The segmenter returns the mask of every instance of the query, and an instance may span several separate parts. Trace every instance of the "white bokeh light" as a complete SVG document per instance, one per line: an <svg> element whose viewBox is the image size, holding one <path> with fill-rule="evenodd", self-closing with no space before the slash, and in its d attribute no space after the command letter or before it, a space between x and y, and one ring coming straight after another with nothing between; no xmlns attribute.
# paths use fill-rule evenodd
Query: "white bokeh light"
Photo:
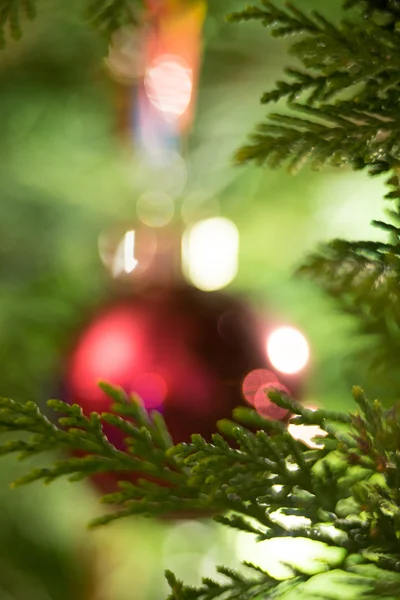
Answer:
<svg viewBox="0 0 400 600"><path fill-rule="evenodd" d="M300 372L307 364L309 360L309 346L307 340L301 332L291 327L281 327L273 331L269 336L267 340L267 351L268 357L271 363L279 372L291 375Z"/></svg>
<svg viewBox="0 0 400 600"><path fill-rule="evenodd" d="M138 260L135 257L135 230L131 230L126 232L117 249L112 266L112 272L114 277L118 276L122 273L132 273L138 264Z"/></svg>
<svg viewBox="0 0 400 600"><path fill-rule="evenodd" d="M163 114L166 119L171 120L178 118L184 114L190 103L192 95L192 71L180 58L172 55L164 55L151 64L147 70L144 81L145 88L147 96L151 103Z"/></svg>
<svg viewBox="0 0 400 600"><path fill-rule="evenodd" d="M186 276L197 288L206 291L218 290L228 285L236 276L238 269L239 233L235 224L226 218L217 217L201 221L185 232L182 241L182 255L183 269Z"/></svg>

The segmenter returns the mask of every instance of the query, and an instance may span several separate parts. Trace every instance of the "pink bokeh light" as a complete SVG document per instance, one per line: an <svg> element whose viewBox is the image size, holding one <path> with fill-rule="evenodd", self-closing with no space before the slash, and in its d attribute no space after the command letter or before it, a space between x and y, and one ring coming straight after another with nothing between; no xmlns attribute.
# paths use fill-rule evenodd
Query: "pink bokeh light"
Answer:
<svg viewBox="0 0 400 600"><path fill-rule="evenodd" d="M160 375L156 373L143 373L134 380L131 388L131 392L137 394L143 402L147 410L159 408L163 403L167 395L167 385L164 378Z"/></svg>
<svg viewBox="0 0 400 600"><path fill-rule="evenodd" d="M279 407L268 398L268 391L273 390L277 390L288 394L288 389L280 383L275 373L266 369L257 369L250 372L244 380L242 388L244 397L257 411L263 417L276 420L284 419L288 411Z"/></svg>

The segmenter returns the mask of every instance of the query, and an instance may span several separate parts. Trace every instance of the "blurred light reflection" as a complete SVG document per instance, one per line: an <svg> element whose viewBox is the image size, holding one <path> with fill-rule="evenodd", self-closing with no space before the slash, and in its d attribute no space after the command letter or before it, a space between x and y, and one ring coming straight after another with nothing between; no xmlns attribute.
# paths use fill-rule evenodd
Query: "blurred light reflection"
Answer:
<svg viewBox="0 0 400 600"><path fill-rule="evenodd" d="M80 343L72 358L70 369L72 386L77 394L94 401L102 397L102 393L98 386L99 381L107 381L111 383L123 385L131 377L132 363L135 363L138 352L138 337L137 326L130 312L122 308L106 314L89 327L81 338Z"/></svg>
<svg viewBox="0 0 400 600"><path fill-rule="evenodd" d="M145 75L144 83L147 96L150 101L164 116L165 120L174 120L184 114L190 103L192 95L192 71L183 61L180 57L169 55L164 55L157 59L154 63L149 66Z"/></svg>
<svg viewBox="0 0 400 600"><path fill-rule="evenodd" d="M256 401L256 396L259 391L270 387L274 384L278 383L278 379L274 373L266 369L256 369L247 375L243 382L242 390L245 397L248 402L254 406Z"/></svg>
<svg viewBox="0 0 400 600"><path fill-rule="evenodd" d="M299 372L305 368L309 360L309 348L307 340L300 331L291 327L281 327L273 331L269 336L267 340L267 353L273 367L282 373L291 375Z"/></svg>
<svg viewBox="0 0 400 600"><path fill-rule="evenodd" d="M167 386L165 381L158 373L145 373L138 376L134 381L131 388L131 392L137 394L143 402L147 410L151 410L160 407L163 403L167 395Z"/></svg>
<svg viewBox="0 0 400 600"><path fill-rule="evenodd" d="M235 224L226 218L217 217L201 221L184 232L182 243L182 253L183 269L186 276L197 288L206 291L218 290L228 285L236 276L238 269L239 233Z"/></svg>
<svg viewBox="0 0 400 600"><path fill-rule="evenodd" d="M119 277L123 275L140 274L148 268L154 259L157 247L157 237L152 229L142 226L138 228L126 230L123 226L113 228L109 231L105 231L100 234L98 244L99 254L102 262L110 271L113 277Z"/></svg>
<svg viewBox="0 0 400 600"><path fill-rule="evenodd" d="M266 369L256 369L248 374L244 380L242 386L243 394L248 402L253 405L259 414L265 418L278 420L283 419L287 415L288 411L279 407L268 398L268 391L275 389L288 393L288 389L281 385L277 377L273 372Z"/></svg>
<svg viewBox="0 0 400 600"><path fill-rule="evenodd" d="M131 230L126 233L121 244L119 249L117 251L116 259L114 263L114 267L113 271L115 275L118 275L121 271L125 271L126 273L130 273L134 270L138 263L137 259L135 257L135 231ZM121 255L123 255L123 261L119 260ZM120 262L124 262L121 266Z"/></svg>

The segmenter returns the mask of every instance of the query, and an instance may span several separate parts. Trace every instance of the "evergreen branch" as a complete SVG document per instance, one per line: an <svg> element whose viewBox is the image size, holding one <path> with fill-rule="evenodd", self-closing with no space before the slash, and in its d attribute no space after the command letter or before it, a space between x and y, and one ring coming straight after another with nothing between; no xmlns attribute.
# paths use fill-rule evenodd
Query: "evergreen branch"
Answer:
<svg viewBox="0 0 400 600"><path fill-rule="evenodd" d="M250 600L263 597L274 597L278 598L295 589L307 578L300 575L290 580L282 582L271 577L265 573L260 574L256 577L247 577L236 571L222 567L218 567L217 571L228 579L228 583L221 583L208 578L203 579L203 584L200 588L195 588L183 585L181 581L177 580L171 572L167 571L166 576L168 583L173 591L167 600L213 600L216 598L221 598L232 600Z"/></svg>
<svg viewBox="0 0 400 600"><path fill-rule="evenodd" d="M400 8L397 0L347 0L343 3L345 9L357 8L361 10L364 19L372 19L377 22L380 26L392 30L396 30L396 25L400 19Z"/></svg>
<svg viewBox="0 0 400 600"><path fill-rule="evenodd" d="M84 16L89 24L96 30L107 37L110 37L115 31L128 24L139 25L139 14L145 10L145 6L143 0L87 0L87 5L84 10ZM4 47L8 33L10 33L12 38L17 40L21 37L25 19L33 20L37 15L37 6L40 0L0 0L0 47Z"/></svg>
<svg viewBox="0 0 400 600"><path fill-rule="evenodd" d="M91 523L94 527L130 515L188 514L198 511L217 514L216 520L221 523L255 535L260 542L276 538L304 538L325 548L342 548L333 559L320 562L319 569L328 570L340 567L347 577L354 572L355 564L346 557L360 553L363 563L390 572L396 572L400 530L400 491L398 478L400 445L400 409L385 411L378 402L370 403L357 387L353 393L359 408L358 413L348 416L322 410L313 413L292 400L275 392L270 394L271 399L292 413L293 419L309 425L318 424L327 434L321 441L321 448L313 451L292 438L281 423L270 421L245 408L236 409L233 422L225 420L218 425L222 434L214 434L211 444L195 434L190 444L173 445L160 415L148 415L136 398L127 397L122 391L103 384L103 390L114 400L113 413L84 415L79 407L52 400L49 405L62 415L54 424L32 403L23 405L8 399L0 399L1 432L28 432L32 439L7 441L1 448L1 454L17 452L23 457L49 450L62 450L83 455L64 459L45 469L37 469L20 479L19 484L41 479L47 483L64 474L75 480L107 471L119 474L119 490L102 498L102 502L113 504L113 510ZM276 598L293 589L302 590L302 585L313 575L290 563L292 578L283 582L276 580L261 569L250 565L252 576L222 567L217 570L228 580L222 583L207 578L199 588L186 587L171 574L167 575L172 591L170 598L209 600L216 598L241 600L270 596ZM124 448L115 448L104 434L103 424L118 427L125 437ZM367 576L362 579L372 587Z"/></svg>
<svg viewBox="0 0 400 600"><path fill-rule="evenodd" d="M268 123L259 125L258 130L252 137L252 142L238 151L236 157L238 164L254 160L261 164L265 163L274 168L288 162L291 173L295 172L308 163L315 169L319 169L326 165L339 166L349 165L358 166L374 165L378 161L390 165L400 161L400 147L398 140L400 133L400 122L397 115L385 118L354 109L350 112L348 108L343 111L337 106L322 105L317 109L293 103L292 108L298 111L305 112L314 118L309 119L277 114L270 114Z"/></svg>
<svg viewBox="0 0 400 600"><path fill-rule="evenodd" d="M142 0L90 0L86 10L86 16L88 21L92 27L107 37L109 37L117 30L128 24L134 24L138 25L139 21L139 9L144 7Z"/></svg>
<svg viewBox="0 0 400 600"><path fill-rule="evenodd" d="M257 20L267 27L272 27L272 34L277 37L288 35L295 33L311 33L316 34L320 32L321 27L317 22L310 19L303 13L290 3L287 4L287 10L277 8L273 3L268 0L260 0L263 8L253 7L249 7L240 12L231 14L226 19L232 23L237 23L242 21Z"/></svg>
<svg viewBox="0 0 400 600"><path fill-rule="evenodd" d="M272 34L278 36L302 34L301 38L290 46L290 52L303 64L304 70L290 68L285 71L289 79L277 83L275 89L263 95L262 102L267 103L285 98L289 101L290 115L270 114L268 120L258 126L249 143L236 152L236 161L241 164L250 161L275 167L288 163L290 171L295 172L308 163L317 170L325 165L341 166L348 164L357 169L368 166L380 172L390 169L400 158L398 107L400 87L400 35L387 30L372 18L362 22L342 20L339 24L332 24L316 11L309 16L289 3L287 10L276 8L269 0L261 2L263 8L251 7L230 17L233 22L256 19L272 29ZM308 112L312 118L306 119L297 117L297 111Z"/></svg>
<svg viewBox="0 0 400 600"><path fill-rule="evenodd" d="M396 381L398 369L396 357L400 349L400 294L398 286L398 279L400 271L400 230L398 226L398 210L391 212L393 223L375 222L373 223L390 234L389 242L348 242L339 239L326 245L317 253L309 257L299 272L313 278L338 304L342 311L356 317L358 331L364 336L372 337L376 343L373 350L367 349L361 360L367 364L374 374L376 380ZM391 199L398 201L399 188L395 186L387 196ZM396 174L388 182L393 186L397 185L398 179Z"/></svg>

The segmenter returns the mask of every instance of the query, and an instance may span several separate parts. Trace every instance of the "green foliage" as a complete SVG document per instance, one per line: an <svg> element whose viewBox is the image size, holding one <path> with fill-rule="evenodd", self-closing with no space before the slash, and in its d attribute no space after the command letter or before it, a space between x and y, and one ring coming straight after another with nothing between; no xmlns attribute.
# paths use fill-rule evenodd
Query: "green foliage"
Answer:
<svg viewBox="0 0 400 600"><path fill-rule="evenodd" d="M117 30L128 24L139 25L146 8L146 2L143 0L86 0L83 15L91 26L100 33L108 38ZM37 7L40 3L40 0L0 0L0 47L3 47L7 38L7 34L10 33L12 38L16 40L20 38L22 34L24 20L36 18L37 12Z"/></svg>
<svg viewBox="0 0 400 600"><path fill-rule="evenodd" d="M271 594L274 598L285 597L292 590L300 593L318 573L328 571L358 575L353 582L365 586L373 597L390 592L396 598L400 592L399 566L400 558L400 406L385 411L378 402L370 403L358 387L353 392L359 410L350 416L323 410L312 411L277 393L270 393L271 400L292 412L292 424L321 427L317 447L312 448L294 439L282 423L266 420L250 409L237 408L234 421L224 420L210 442L195 434L189 444L173 445L162 418L157 412L147 415L136 397L128 398L122 391L103 384L103 390L114 400L113 413L83 415L79 406L70 406L58 401L48 402L52 409L63 414L55 425L32 403L20 404L9 399L0 399L0 432L28 432L30 436L5 442L0 448L1 455L16 453L22 459L50 450L65 450L70 454L50 467L33 470L14 483L20 485L39 480L49 483L64 475L74 481L104 472L114 472L120 479L119 490L101 499L112 507L107 514L93 521L93 527L130 515L151 516L199 511L219 515L215 518L225 525L256 535L260 543L280 538L309 540L322 553L314 566L306 568L289 562L290 576L282 580L257 565L245 564L248 573L219 568L226 582L205 579L201 588L188 588L167 573L172 590L171 599L258 598ZM103 425L117 427L124 435L124 447L116 449L104 434ZM378 569L382 577L371 576L372 568ZM322 552L331 547L334 552L329 558Z"/></svg>
<svg viewBox="0 0 400 600"><path fill-rule="evenodd" d="M369 19L371 18L381 25L391 29L397 29L400 18L400 5L398 0L346 0L345 5L344 3L345 8L349 8L356 7L361 8L364 18Z"/></svg>
<svg viewBox="0 0 400 600"><path fill-rule="evenodd" d="M378 24L374 18L342 19L339 24L330 23L321 13L315 11L309 16L290 3L285 10L278 8L268 0L262 0L262 8L250 8L229 18L233 22L256 19L272 29L272 35L279 37L302 34L300 38L290 46L289 52L302 63L304 71L294 67L287 70L287 80L278 82L276 88L263 96L262 102L266 104L287 98L291 114L270 114L267 122L259 125L250 143L239 150L236 159L240 163L252 160L275 167L287 162L292 173L308 162L316 169L328 164L339 166L349 164L355 168L374 167L381 171L397 165L400 157L398 144L399 132L398 108L400 35Z"/></svg>
<svg viewBox="0 0 400 600"><path fill-rule="evenodd" d="M343 9L351 9L336 23L329 22L322 14L315 11L308 15L290 3L283 10L268 0L263 0L260 8L251 8L230 17L233 22L257 19L272 30L272 35L280 37L296 34L296 40L290 44L289 51L302 65L303 69L291 68L286 70L287 78L277 83L275 89L264 94L262 100L264 104L286 100L289 111L270 114L266 122L260 124L248 144L238 151L236 158L239 163L251 161L277 168L285 163L293 174L306 165L318 170L326 165L338 167L349 166L357 170L366 168L371 175L389 174L387 199L393 201L395 207L389 212L390 221L373 223L388 233L388 242L352 242L336 240L324 246L307 260L299 272L314 278L335 300L341 309L356 318L358 331L369 336L370 345L357 354L354 363L367 365L378 390L393 401L400 383L396 358L400 350L400 301L398 289L400 251L399 206L400 122L398 117L400 104L400 81L398 59L400 53L399 4L398 0L350 0L343 3Z"/></svg>
<svg viewBox="0 0 400 600"><path fill-rule="evenodd" d="M376 222L375 224L389 232L393 242L350 242L343 240L336 240L326 245L318 252L309 257L299 272L313 278L334 298L341 310L356 317L357 332L369 337L370 342L366 349L356 356L358 360L370 365L373 376L376 381L386 381L388 395L392 401L399 383L397 358L400 347L400 298L398 284L400 273L400 247L399 242L400 228L389 223ZM395 213L396 222L398 218Z"/></svg>
<svg viewBox="0 0 400 600"><path fill-rule="evenodd" d="M94 28L109 37L116 30L129 23L138 24L138 9L141 8L142 0L131 1L133 0L90 0L87 10L87 18Z"/></svg>
<svg viewBox="0 0 400 600"><path fill-rule="evenodd" d="M137 24L140 11L144 9L142 0L87 0L84 12L89 23L98 31L107 36L111 35L114 31L124 25L131 23ZM33 19L37 13L37 6L40 4L39 0L0 0L0 47L4 46L8 32L15 39L19 39L22 33L23 25L25 19Z"/></svg>
<svg viewBox="0 0 400 600"><path fill-rule="evenodd" d="M102 517L91 522L94 527L131 515L215 514L221 524L255 535L261 546L275 540L310 542L320 555L307 567L292 558L282 561L289 570L287 578L278 578L265 567L246 563L244 572L219 567L223 581L205 579L199 588L189 588L168 572L172 600L278 598L335 598L334 587L344 582L354 589L351 596L398 598L400 594L400 411L397 405L386 411L378 402L369 403L359 388L353 390L359 411L349 416L319 410L312 413L288 398L273 394L270 398L292 413L292 425L319 426L326 434L313 449L294 439L283 424L266 420L245 407L235 411L234 421L224 420L210 442L195 434L190 444L173 445L160 414L147 415L136 398L127 398L122 391L103 386L114 401L113 413L84 415L79 407L51 401L48 406L61 415L56 424L43 415L33 402L23 405L6 398L0 401L0 432L25 435L3 443L0 453L25 458L48 451L64 451L68 455L48 468L36 469L18 480L16 486L42 479L47 484L64 475L74 481L111 472L120 480L118 491L101 499L112 508ZM391 172L389 198L398 203L399 133L400 38L398 31L399 6L396 0L368 1L347 0L343 7L355 11L335 25L317 12L308 15L289 3L284 10L265 0L260 8L252 8L231 17L232 21L257 20L270 27L274 36L299 35L289 50L303 66L287 70L287 79L263 96L263 104L288 100L289 114L275 114L259 127L251 143L237 153L239 163L253 160L273 166L288 164L292 172L309 163L316 169L328 164L369 170L372 174ZM347 311L359 316L362 329L382 338L382 349L374 349L373 361L397 368L399 309L398 294L400 229L395 224L379 223L393 238L387 243L335 241L309 260L302 270L316 277ZM95 27L107 35L134 17L126 0L89 3L88 16ZM3 1L3 24L18 38L23 2ZM113 446L102 426L118 429L124 436L123 448ZM317 582L326 575L330 583L318 587ZM400 214L396 204L393 214L394 223Z"/></svg>

